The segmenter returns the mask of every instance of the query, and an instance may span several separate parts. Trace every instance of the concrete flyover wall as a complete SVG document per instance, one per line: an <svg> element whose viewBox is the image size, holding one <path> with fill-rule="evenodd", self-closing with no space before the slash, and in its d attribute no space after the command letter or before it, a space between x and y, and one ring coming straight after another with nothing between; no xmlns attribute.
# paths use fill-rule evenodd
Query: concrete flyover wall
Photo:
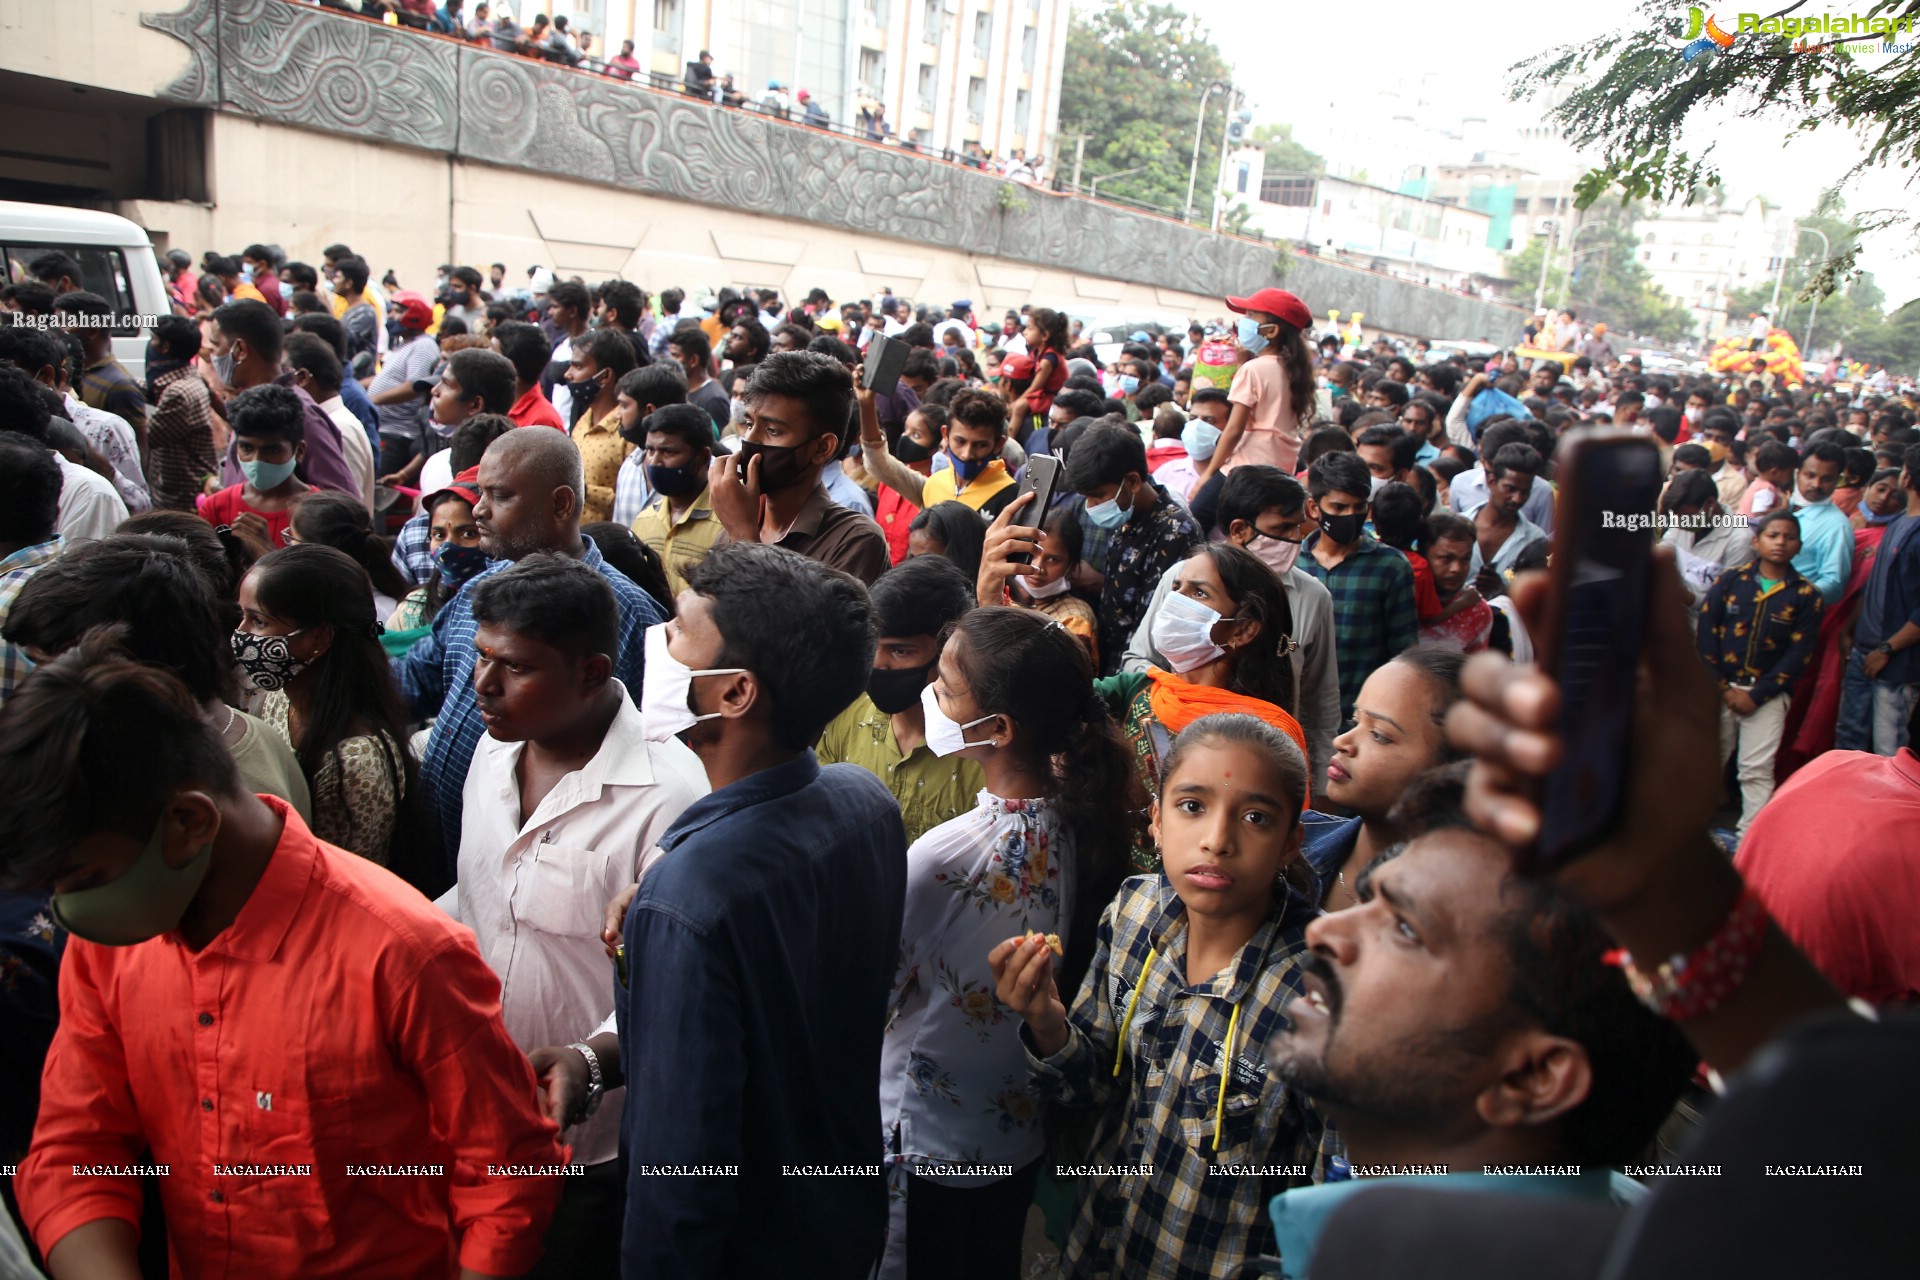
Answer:
<svg viewBox="0 0 1920 1280"><path fill-rule="evenodd" d="M155 91L160 98L341 136L757 217L770 236L805 239L802 227L830 227L895 243L874 248L940 250L1086 279L1149 287L1165 295L1219 297L1285 281L1316 310L1365 311L1368 325L1411 334L1505 338L1518 335L1519 311L1292 254L1278 267L1272 246L1206 232L1169 220L1013 185L973 170L674 95L277 0L191 0L177 12L144 14L141 23L186 45L188 65ZM1073 300L1104 304L1140 293L1077 287Z"/></svg>

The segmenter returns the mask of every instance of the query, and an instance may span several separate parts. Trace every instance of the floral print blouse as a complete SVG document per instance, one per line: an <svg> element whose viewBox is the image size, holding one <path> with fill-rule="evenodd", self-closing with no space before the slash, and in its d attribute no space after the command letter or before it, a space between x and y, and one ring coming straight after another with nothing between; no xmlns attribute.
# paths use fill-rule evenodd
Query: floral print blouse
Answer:
<svg viewBox="0 0 1920 1280"><path fill-rule="evenodd" d="M910 847L901 955L882 1050L881 1103L884 1147L898 1183L906 1165L1002 1165L1005 1174L935 1175L943 1185L983 1186L1039 1158L1045 1145L1040 1109L1031 1093L1019 1019L997 1001L987 953L1004 940L1027 932L1059 933L1069 890L1068 840L1054 800L1008 800L982 790L975 809L930 830Z"/></svg>

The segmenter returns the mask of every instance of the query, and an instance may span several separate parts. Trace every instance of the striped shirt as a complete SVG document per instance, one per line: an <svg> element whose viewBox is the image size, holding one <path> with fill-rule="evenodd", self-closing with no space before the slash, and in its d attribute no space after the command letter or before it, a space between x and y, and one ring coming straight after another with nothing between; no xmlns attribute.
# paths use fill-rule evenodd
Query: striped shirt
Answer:
<svg viewBox="0 0 1920 1280"><path fill-rule="evenodd" d="M430 634L421 638L406 655L392 661L395 679L416 717L436 717L420 771L441 826L442 850L451 869L460 847L464 783L474 751L485 731L473 689L476 623L472 609L473 593L485 578L511 567L513 561L497 560L468 581L434 618ZM630 691L643 689L645 630L665 618L654 600L605 560L590 538L584 538L583 562L604 576L614 591L621 613L620 642L614 674Z"/></svg>
<svg viewBox="0 0 1920 1280"><path fill-rule="evenodd" d="M1021 1028L1036 1093L1071 1107L1103 1107L1062 1260L1066 1277L1125 1276L1132 1280L1206 1280L1238 1274L1241 1264L1275 1247L1265 1205L1281 1191L1325 1180L1328 1160L1341 1152L1339 1138L1316 1112L1267 1065L1266 1045L1289 1025L1283 1007L1303 992L1299 965L1312 906L1288 894L1227 968L1202 984L1186 983L1186 908L1162 873L1126 880L1100 922L1092 965L1068 1016L1068 1043L1051 1058L1037 1058L1028 1028ZM1219 1152L1212 1149L1222 1052L1236 1005L1239 1010ZM1123 1047L1118 1033L1137 988L1138 996Z"/></svg>

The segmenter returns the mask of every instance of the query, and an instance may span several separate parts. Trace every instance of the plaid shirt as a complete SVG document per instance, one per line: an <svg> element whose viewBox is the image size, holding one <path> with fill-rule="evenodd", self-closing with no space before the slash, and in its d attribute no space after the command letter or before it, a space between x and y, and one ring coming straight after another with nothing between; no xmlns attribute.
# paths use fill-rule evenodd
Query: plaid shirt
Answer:
<svg viewBox="0 0 1920 1280"><path fill-rule="evenodd" d="M57 536L48 541L29 545L0 560L0 627L4 624L12 603L28 581L37 571L54 560L63 549L64 539ZM0 639L0 707L4 705L34 665L23 649Z"/></svg>
<svg viewBox="0 0 1920 1280"><path fill-rule="evenodd" d="M1816 586L1789 566L1785 579L1771 580L1759 577L1759 563L1751 563L1725 572L1709 591L1698 622L1698 647L1724 690L1733 686L1750 687L1750 696L1757 705L1790 691L1806 667L1818 639L1825 600Z"/></svg>
<svg viewBox="0 0 1920 1280"><path fill-rule="evenodd" d="M215 428L211 397L204 382L190 364L153 376L152 388L158 397L150 413L148 430L154 505L166 509L193 511L205 477L219 475L220 463L214 446Z"/></svg>
<svg viewBox="0 0 1920 1280"><path fill-rule="evenodd" d="M424 584L429 581L436 567L430 547L430 513L420 512L407 520L397 534L391 558L396 568L414 584Z"/></svg>
<svg viewBox="0 0 1920 1280"><path fill-rule="evenodd" d="M406 655L391 661L395 678L414 715L423 718L437 716L420 770L440 822L443 852L451 869L459 851L465 778L474 752L485 731L473 691L476 623L472 610L473 593L483 580L512 566L512 561L498 560L466 582L434 618L430 634L420 639ZM620 646L613 673L630 691L643 688L645 629L665 618L655 601L605 560L590 538L584 538L583 562L607 579L621 608Z"/></svg>
<svg viewBox="0 0 1920 1280"><path fill-rule="evenodd" d="M1406 556L1364 534L1352 552L1331 571L1322 566L1312 553L1322 534L1314 534L1303 546L1297 565L1328 587L1333 599L1342 718L1350 720L1360 688L1371 673L1419 641L1413 570Z"/></svg>
<svg viewBox="0 0 1920 1280"><path fill-rule="evenodd" d="M125 420L136 433L147 424L148 402L140 385L113 356L109 355L84 370L79 389L80 399L90 407L114 414Z"/></svg>
<svg viewBox="0 0 1920 1280"><path fill-rule="evenodd" d="M1282 1008L1303 991L1298 963L1313 909L1298 896L1287 895L1223 974L1195 987L1186 983L1186 908L1163 874L1128 879L1101 919L1093 963L1068 1016L1068 1044L1050 1059L1036 1058L1028 1028L1021 1028L1036 1093L1069 1106L1101 1106L1119 1095L1123 1105L1105 1107L1087 1163L1100 1171L1080 1177L1075 1216L1062 1259L1067 1277L1124 1276L1132 1280L1208 1280L1237 1274L1240 1264L1276 1246L1265 1205L1282 1190L1324 1180L1328 1160L1342 1150L1336 1133L1267 1064L1266 1045L1289 1024ZM1211 1149L1223 1045L1236 1004L1240 1010L1218 1164ZM1158 953L1139 990L1118 1079L1113 1074L1119 1030L1151 949ZM1243 1175L1234 1166L1261 1166Z"/></svg>

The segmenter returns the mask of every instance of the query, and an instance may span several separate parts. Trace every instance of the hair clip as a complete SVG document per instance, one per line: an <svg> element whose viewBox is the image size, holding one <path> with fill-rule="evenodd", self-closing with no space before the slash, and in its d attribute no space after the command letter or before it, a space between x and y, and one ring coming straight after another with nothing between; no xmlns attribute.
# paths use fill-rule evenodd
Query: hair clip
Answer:
<svg viewBox="0 0 1920 1280"><path fill-rule="evenodd" d="M1283 656L1296 652L1300 647L1296 639L1289 635L1281 635L1276 650L1276 656Z"/></svg>

